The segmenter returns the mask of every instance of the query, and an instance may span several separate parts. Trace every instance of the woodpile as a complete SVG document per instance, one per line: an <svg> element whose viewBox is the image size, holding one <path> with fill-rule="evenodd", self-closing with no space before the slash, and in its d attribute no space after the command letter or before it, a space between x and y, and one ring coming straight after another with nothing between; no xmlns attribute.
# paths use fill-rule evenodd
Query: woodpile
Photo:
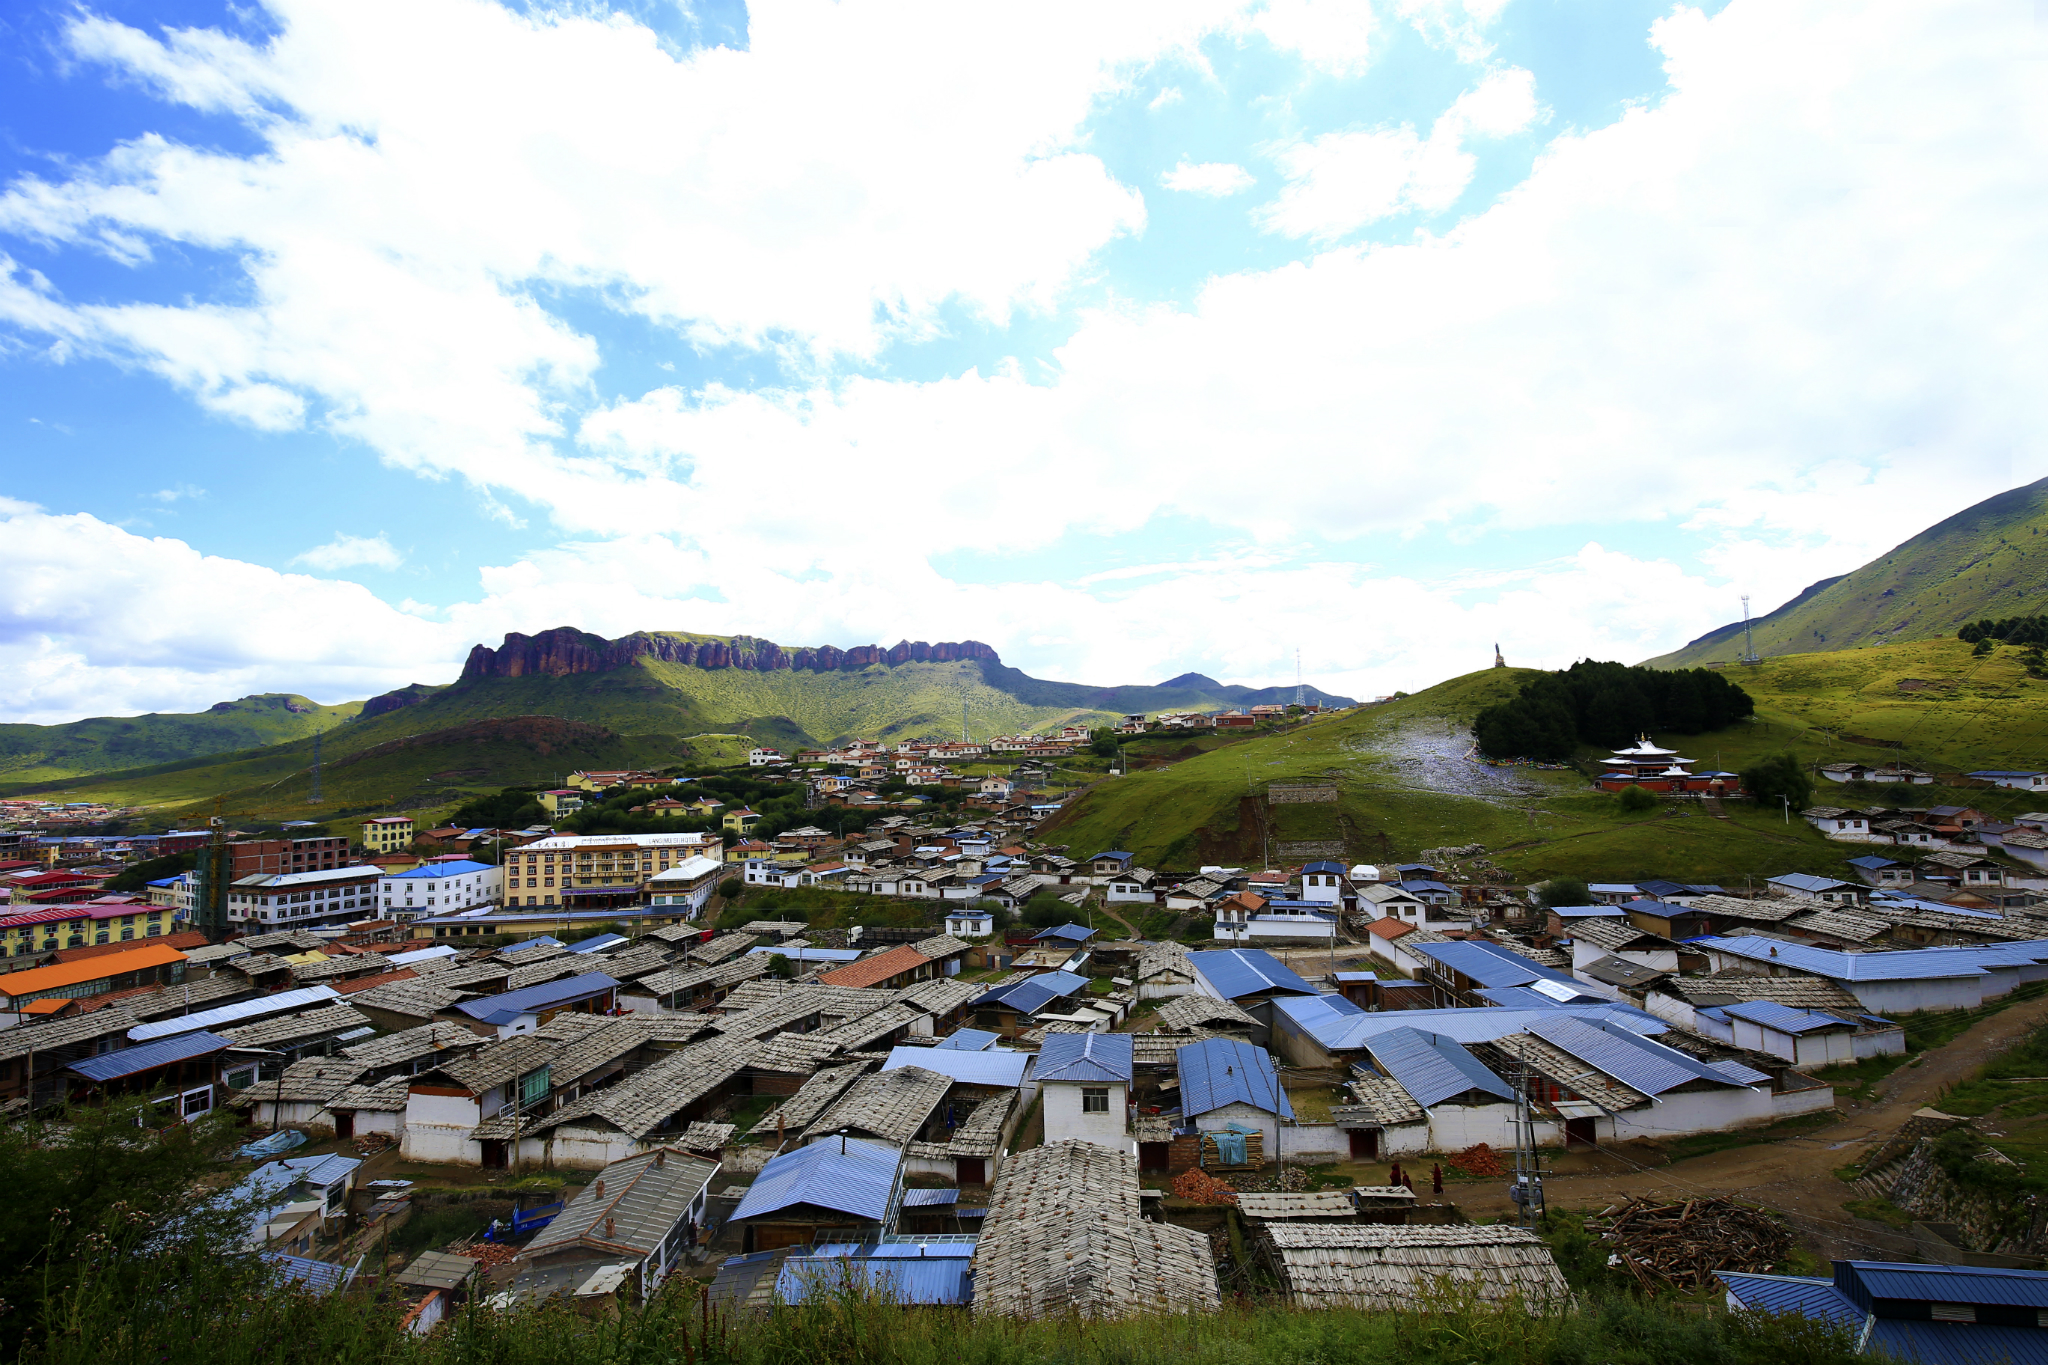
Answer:
<svg viewBox="0 0 2048 1365"><path fill-rule="evenodd" d="M1263 1155L1263 1134L1255 1132L1243 1135L1245 1142L1246 1159L1243 1163L1227 1164L1222 1161L1215 1136L1211 1134L1202 1134L1200 1141L1200 1164L1205 1169L1239 1172L1256 1172L1262 1170L1265 1163Z"/></svg>
<svg viewBox="0 0 2048 1365"><path fill-rule="evenodd" d="M1792 1244L1788 1227L1767 1213L1738 1204L1725 1196L1672 1202L1636 1198L1602 1218L1587 1220L1587 1230L1600 1233L1612 1246L1618 1266L1650 1293L1668 1287L1708 1288L1719 1271L1768 1273L1783 1259Z"/></svg>

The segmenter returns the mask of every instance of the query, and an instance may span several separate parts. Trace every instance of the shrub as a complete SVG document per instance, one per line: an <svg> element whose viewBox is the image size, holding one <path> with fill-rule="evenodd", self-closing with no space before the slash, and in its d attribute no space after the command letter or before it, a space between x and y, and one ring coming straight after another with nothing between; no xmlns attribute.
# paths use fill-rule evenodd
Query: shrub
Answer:
<svg viewBox="0 0 2048 1365"><path fill-rule="evenodd" d="M1630 786L1621 791L1617 798L1617 805L1623 812L1633 814L1645 813L1656 809L1659 803L1656 797L1649 791L1643 788Z"/></svg>

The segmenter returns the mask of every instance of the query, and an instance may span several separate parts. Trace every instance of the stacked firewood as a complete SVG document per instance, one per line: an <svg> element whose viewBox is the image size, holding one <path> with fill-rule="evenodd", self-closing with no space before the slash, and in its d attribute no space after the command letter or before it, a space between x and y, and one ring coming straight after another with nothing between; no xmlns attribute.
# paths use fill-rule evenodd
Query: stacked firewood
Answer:
<svg viewBox="0 0 2048 1365"><path fill-rule="evenodd" d="M1668 1287L1701 1288L1710 1286L1719 1271L1767 1273L1783 1260L1792 1245L1788 1226L1765 1212L1736 1203L1727 1196L1668 1202L1637 1198L1586 1224L1588 1230L1600 1233L1612 1246L1616 1264L1650 1293Z"/></svg>

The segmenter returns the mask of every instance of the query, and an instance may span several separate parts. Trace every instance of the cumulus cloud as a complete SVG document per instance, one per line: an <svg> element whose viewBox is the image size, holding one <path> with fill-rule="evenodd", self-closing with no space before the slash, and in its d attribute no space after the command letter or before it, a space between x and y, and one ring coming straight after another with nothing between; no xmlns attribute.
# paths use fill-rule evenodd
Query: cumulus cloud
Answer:
<svg viewBox="0 0 2048 1365"><path fill-rule="evenodd" d="M1230 163L1191 163L1183 159L1161 176L1161 184L1168 189L1211 197L1225 197L1239 193L1257 182L1243 167Z"/></svg>
<svg viewBox="0 0 2048 1365"><path fill-rule="evenodd" d="M389 541L385 533L380 532L374 536L361 536L339 533L328 543L312 548L294 557L293 563L330 571L354 567L374 567L388 570L395 569L403 562L403 556Z"/></svg>
<svg viewBox="0 0 2048 1365"><path fill-rule="evenodd" d="M298 421L266 384L391 461L541 506L577 540L482 572L477 596L425 621L346 585L216 560L98 524L5 537L0 561L34 581L40 614L6 605L25 711L158 684L203 705L258 675L330 698L452 672L468 642L550 625L750 631L796 644L977 636L1037 673L1105 683L1205 670L1277 681L1297 640L1354 693L1417 685L1487 660L1496 637L1517 663L1653 654L1729 617L1738 590L1770 603L1994 491L2048 472L2035 395L2047 357L2037 245L2048 225L2048 93L2023 61L2024 18L1991 6L1866 5L1853 26L1815 5L1733 3L1711 18L1681 9L1654 27L1671 90L1606 127L1555 139L1522 185L1453 228L1396 245L1332 246L1282 268L1216 276L1185 305L1107 304L1082 316L1044 371L1003 364L925 382L845 375L827 362L920 330L941 298L999 313L1054 298L1101 244L1141 223L1139 202L1084 149L1087 109L1206 18L1118 19L1076 53L1059 33L1007 73L931 57L963 42L954 7L898 23L887 7L762 5L752 52L670 57L631 24L532 19L468 0L406 7L418 50L373 43L396 8L279 5L280 38L221 57L172 35L124 62L133 76L206 108L247 109L268 150L248 159L142 140L102 165L10 189L0 215L14 229L140 261L165 240L236 251L252 273L248 303L74 305L8 262L0 309L58 347L120 355L249 420ZM1509 135L1541 116L1526 72L1493 70L1423 132L1388 128L1307 141L1271 225L1317 243L1381 214L1456 202L1476 140ZM697 338L794 346L821 378L769 390L675 386L593 406L599 347L537 302L545 283L573 283ZM1092 583L961 582L932 566L949 551L1001 555L1184 517L1208 544L1251 548ZM1446 583L1414 568L1423 539L1545 527L1579 551L1520 574ZM223 600L348 608L342 647L278 626L271 666ZM1655 526L1715 540L1704 574L1656 548ZM853 112L821 129L788 113L821 101ZM1492 11L1468 5L1408 21L1476 25ZM182 583L162 625L139 611ZM874 516L908 528L878 553Z"/></svg>
<svg viewBox="0 0 2048 1365"><path fill-rule="evenodd" d="M1254 215L1266 231L1333 241L1367 225L1405 211L1440 212L1454 205L1473 179L1477 161L1467 146L1473 139L1505 137L1526 130L1538 117L1533 74L1518 67L1494 71L1435 121L1426 139L1410 126L1330 133L1279 148L1274 157L1288 183L1279 196Z"/></svg>
<svg viewBox="0 0 2048 1365"><path fill-rule="evenodd" d="M1337 76L1357 76L1367 68L1372 53L1376 21L1372 5L1363 0L1270 0L1253 15L1250 26L1278 49L1295 54L1312 67Z"/></svg>

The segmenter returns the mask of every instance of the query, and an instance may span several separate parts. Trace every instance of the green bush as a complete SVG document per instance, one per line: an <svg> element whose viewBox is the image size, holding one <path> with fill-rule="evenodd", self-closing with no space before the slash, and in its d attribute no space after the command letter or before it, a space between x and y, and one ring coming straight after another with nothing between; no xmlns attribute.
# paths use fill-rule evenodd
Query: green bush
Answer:
<svg viewBox="0 0 2048 1365"><path fill-rule="evenodd" d="M1536 893L1538 902L1547 909L1563 906L1582 906L1591 903L1592 894L1588 885L1583 879L1563 877L1552 879L1538 887Z"/></svg>
<svg viewBox="0 0 2048 1365"><path fill-rule="evenodd" d="M1655 795L1644 788L1632 786L1621 791L1616 798L1616 803L1623 812L1633 814L1645 813L1657 809L1659 802Z"/></svg>

